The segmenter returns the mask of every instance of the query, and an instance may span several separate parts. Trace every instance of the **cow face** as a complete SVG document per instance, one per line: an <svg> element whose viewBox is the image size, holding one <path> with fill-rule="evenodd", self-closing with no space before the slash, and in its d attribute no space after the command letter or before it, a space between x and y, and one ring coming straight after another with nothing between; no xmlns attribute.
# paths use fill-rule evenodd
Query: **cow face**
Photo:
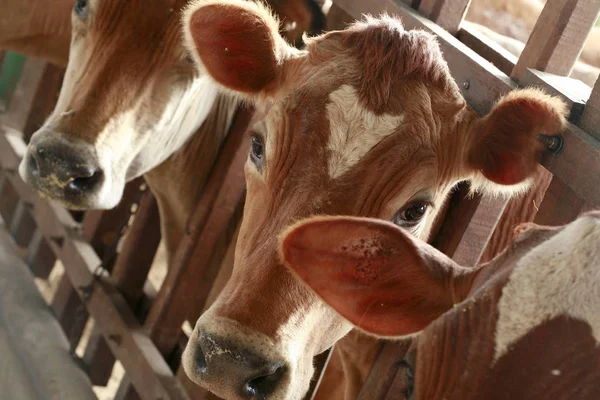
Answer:
<svg viewBox="0 0 600 400"><path fill-rule="evenodd" d="M472 180L478 188L512 192L532 174L541 146L536 140L536 133L558 133L563 127L565 109L561 102L532 90L511 93L498 103L487 117L479 118L466 106L433 37L423 32L406 32L397 20L387 17L366 20L344 31L334 32L309 40L306 51L293 50L277 33L278 22L260 4L231 0L193 2L184 17L185 40L201 72L209 74L222 88L268 112L264 121L256 126L252 135L252 149L246 165L247 196L242 226L237 243L233 275L214 305L200 318L184 355L185 370L193 380L227 399L249 398L298 399L305 395L313 372L312 358L344 336L352 327L284 269L278 256L277 236L288 224L312 215L350 215L375 217L391 221L424 240L449 190L460 180Z"/></svg>
<svg viewBox="0 0 600 400"><path fill-rule="evenodd" d="M208 76L199 74L181 40L181 10L188 0L167 0L155 1L77 0L72 11L72 36L69 62L57 106L42 128L33 135L27 154L19 168L22 178L48 197L58 200L72 209L111 208L120 200L125 183L155 167L183 145L202 123L213 108L217 95L217 89ZM300 26L310 25L312 15L305 0L278 2L278 10L290 24L297 20ZM299 32L288 32L293 39L298 39Z"/></svg>
<svg viewBox="0 0 600 400"><path fill-rule="evenodd" d="M562 228L532 227L517 239L508 250L486 265L471 269L462 268L432 247L393 225L379 220L344 217L316 217L297 224L288 231L281 243L284 263L321 298L357 327L376 336L403 337L421 332L406 359L406 399L492 399L519 398L596 399L600 394L597 383L600 373L596 367L600 361L600 320L597 315L600 304L600 212L593 212Z"/></svg>

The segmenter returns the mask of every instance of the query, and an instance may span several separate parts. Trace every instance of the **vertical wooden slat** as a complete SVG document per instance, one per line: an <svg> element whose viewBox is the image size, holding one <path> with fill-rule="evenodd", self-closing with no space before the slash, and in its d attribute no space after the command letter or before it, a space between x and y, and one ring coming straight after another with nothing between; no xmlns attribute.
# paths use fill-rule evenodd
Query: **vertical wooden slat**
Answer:
<svg viewBox="0 0 600 400"><path fill-rule="evenodd" d="M462 23L468 10L471 0L422 0L420 3L419 11L428 17L450 33L456 35L459 30Z"/></svg>
<svg viewBox="0 0 600 400"><path fill-rule="evenodd" d="M111 282L125 299L128 305L135 313L143 293L143 289L161 238L160 231L160 224L157 203L150 191L146 191L141 200L134 219L125 239L124 245L111 272ZM89 369L90 377L94 384L102 386L106 385L110 376L115 360L107 345L99 331L95 329L89 341L83 358Z"/></svg>
<svg viewBox="0 0 600 400"><path fill-rule="evenodd" d="M8 110L5 114L0 114L0 124L10 127L20 132L23 132L30 112L35 99L35 94L42 79L46 63L40 60L33 58L28 58L25 62L19 81L11 98L8 106Z"/></svg>
<svg viewBox="0 0 600 400"><path fill-rule="evenodd" d="M406 353L412 344L411 340L400 341L386 342L382 347L379 353L371 371L359 395L357 400L365 400L384 399L391 390L397 373L399 369L398 363L403 359Z"/></svg>
<svg viewBox="0 0 600 400"><path fill-rule="evenodd" d="M535 224L555 226L566 224L576 219L581 212L584 206L584 201L577 196L572 190L563 183L557 179L553 179L545 194L543 201L539 208L534 220Z"/></svg>
<svg viewBox="0 0 600 400"><path fill-rule="evenodd" d="M598 17L600 10L600 0L548 0L545 5L527 43L511 76L518 81L524 74L527 68L532 68L563 76L569 75L583 48L585 41Z"/></svg>
<svg viewBox="0 0 600 400"><path fill-rule="evenodd" d="M25 260L35 277L43 279L47 279L49 276L55 264L55 258L54 253L47 241L39 230L37 229L27 250Z"/></svg>
<svg viewBox="0 0 600 400"><path fill-rule="evenodd" d="M246 161L249 143L244 136L251 114L248 110L241 110L236 117L225 144L196 209L190 220L190 232L184 236L173 258L165 281L149 314L146 326L153 340L163 355L169 355L173 350L179 337L180 327L189 314L188 299L197 297L197 284L203 281L211 263L214 245L226 234L233 236L236 227L242 201L245 190L245 180L243 174L243 166ZM215 270L214 275L208 284L208 288L216 276ZM223 256L227 248L223 249Z"/></svg>
<svg viewBox="0 0 600 400"><path fill-rule="evenodd" d="M469 195L469 186L463 183L454 194L443 224L437 236L433 241L433 245L461 265L474 265L478 263L508 201L504 198L494 198Z"/></svg>
<svg viewBox="0 0 600 400"><path fill-rule="evenodd" d="M28 142L32 134L42 126L55 107L62 84L64 73L64 69L48 63L44 67L41 80L34 95L34 101L28 113L27 118L23 127L23 133L26 142Z"/></svg>
<svg viewBox="0 0 600 400"><path fill-rule="evenodd" d="M589 134L597 140L600 140L600 79L598 79L595 84L591 95L585 106L581 120L581 127Z"/></svg>

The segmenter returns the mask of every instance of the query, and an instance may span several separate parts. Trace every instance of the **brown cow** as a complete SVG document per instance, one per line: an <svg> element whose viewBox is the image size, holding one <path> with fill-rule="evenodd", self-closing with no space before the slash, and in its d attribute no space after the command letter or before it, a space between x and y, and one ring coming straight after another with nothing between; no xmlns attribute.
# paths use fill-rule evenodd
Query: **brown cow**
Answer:
<svg viewBox="0 0 600 400"><path fill-rule="evenodd" d="M277 32L277 22L260 4L236 0L194 1L183 20L187 43L199 68L231 93L254 103L260 110L269 110L264 121L256 126L246 170L247 196L244 217L237 244L233 275L214 305L199 319L183 358L184 369L193 380L224 398L301 399L306 392L313 372L312 358L346 335L352 327L298 282L282 267L277 254L277 234L293 221L317 214L338 214L375 217L393 221L421 239L427 239L434 220L449 191L461 180L471 180L480 190L512 194L532 175L542 146L536 141L536 133L555 134L564 128L566 108L562 102L534 90L514 91L501 100L485 118L478 117L465 103L433 37L422 31L405 31L399 21L390 17L368 18L344 31L333 32L310 40L304 52L288 46ZM339 355L363 358L359 364L344 363L346 391L320 393L321 398L354 398L369 369L376 340L362 353L357 352L353 342L342 341L335 347Z"/></svg>
<svg viewBox="0 0 600 400"><path fill-rule="evenodd" d="M381 337L405 337L423 331L417 338L416 355L409 353L405 360L405 396L415 400L436 399L458 400L481 399L570 399L591 400L600 397L600 213L594 211L561 228L530 227L502 254L486 265L472 269L460 267L440 252L394 225L384 221L346 217L314 217L291 228L281 241L284 263L321 298L358 328Z"/></svg>
<svg viewBox="0 0 600 400"><path fill-rule="evenodd" d="M125 182L144 174L159 203L163 236L170 254L178 243L217 155L238 104L237 100L221 93L208 77L197 72L181 42L181 10L188 0L166 0L149 3L142 0L77 0L67 13L69 30L72 24L72 37L69 62L57 106L42 128L34 135L20 169L22 178L45 195L74 209L111 208L120 201ZM64 25L64 7L50 10L43 0L28 2L10 0L2 8L15 18L10 25L0 25L0 43L13 36L26 37L20 43L24 51L38 36L51 37L54 28ZM269 3L282 17L287 28L286 37L293 41L299 41L304 30L319 32L324 18L312 0L273 0ZM33 21L41 27L29 26Z"/></svg>

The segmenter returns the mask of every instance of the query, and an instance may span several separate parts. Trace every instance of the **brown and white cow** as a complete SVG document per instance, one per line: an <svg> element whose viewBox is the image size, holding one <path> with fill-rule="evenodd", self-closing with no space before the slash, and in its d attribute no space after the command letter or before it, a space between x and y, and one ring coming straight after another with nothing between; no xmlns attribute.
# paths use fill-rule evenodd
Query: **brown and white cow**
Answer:
<svg viewBox="0 0 600 400"><path fill-rule="evenodd" d="M68 10L62 5L68 5L69 0L60 0L61 7L49 7L46 0L27 2L8 0L0 21L0 46L11 37L19 37L23 52L40 37L54 37L54 31L67 26L72 30L69 61L59 99L55 109L42 128L34 134L20 169L22 178L45 195L74 209L111 208L120 201L125 182L144 174L159 203L163 237L170 253L175 249L214 162L238 105L237 100L222 94L208 76L198 73L182 43L181 26L181 11L189 0L164 0L148 2L143 0L73 0ZM298 42L304 31L319 32L323 17L313 0L270 0L271 7L282 16L287 39ZM2 19L6 15L15 17L10 24Z"/></svg>
<svg viewBox="0 0 600 400"><path fill-rule="evenodd" d="M292 227L283 238L281 251L285 264L321 298L355 326L379 337L404 337L418 333L415 356L412 352L405 358L406 397L417 399L573 399L590 400L600 398L600 220L600 212L592 212L565 226L557 228L528 226L506 251L490 262L478 268L463 268L435 249L394 225L380 220L345 217L315 217Z"/></svg>
<svg viewBox="0 0 600 400"><path fill-rule="evenodd" d="M217 85L269 112L252 134L252 150L246 165L247 199L237 244L233 275L214 305L199 319L184 355L184 369L194 381L224 398L299 399L306 393L313 371L312 359L351 331L351 326L283 269L277 253L277 235L289 224L311 215L334 214L376 217L394 222L425 240L448 193L457 182L470 179L480 190L511 194L524 185L533 172L542 147L536 139L537 133L556 134L564 128L566 108L561 101L534 90L514 91L499 101L488 115L481 119L465 103L432 35L419 31L405 31L400 22L392 17L368 18L344 31L337 31L309 40L304 52L290 47L277 33L277 21L259 4L237 0L195 0L186 13L184 27L188 46L200 70L209 74ZM378 346L373 340L367 353L360 353L344 340L336 345L336 352L364 359L354 364L344 363L347 387L339 392L322 394L322 398L355 398Z"/></svg>

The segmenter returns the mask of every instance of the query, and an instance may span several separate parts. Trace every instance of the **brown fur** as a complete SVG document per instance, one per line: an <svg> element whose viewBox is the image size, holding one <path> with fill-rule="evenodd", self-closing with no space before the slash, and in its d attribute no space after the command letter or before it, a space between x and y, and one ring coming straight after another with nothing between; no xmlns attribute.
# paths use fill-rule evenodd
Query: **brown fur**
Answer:
<svg viewBox="0 0 600 400"><path fill-rule="evenodd" d="M247 61L262 61L265 70L275 70L277 75L271 84L254 92L238 94L269 110L264 123L256 128L255 134L263 139L265 147L264 164L257 168L250 159L246 165L247 199L237 245L233 275L214 305L197 323L196 331L215 332L223 321L228 321L223 327L239 346L249 345L248 333L269 337L276 349L291 341L302 348L300 359L282 360L303 369L311 358L333 344L344 332L344 323L325 310L304 315L305 310L321 306L317 299L283 270L277 252L277 236L288 224L312 215L346 215L369 216L389 220L414 198L426 197L433 205L421 227L412 230L417 237L428 238L433 222L453 185L459 180L479 177L481 171L495 176L497 172L487 166L469 162L469 155L495 145L478 143L475 138L501 130L499 141L511 140L504 129L522 124L513 114L511 105L532 102L533 106L521 133L535 142L540 114L549 115L553 128L560 130L565 123L562 105L530 91L511 95L483 123L465 104L432 37L422 32L406 32L398 21L383 16L382 20L368 19L341 32L333 32L310 40L305 52L276 48L277 54L254 53ZM354 107L372 115L364 118L402 116L402 122L343 174L333 179L328 173L329 147L334 125L345 122L331 118L327 108L346 106L332 103L330 95L345 87L343 94L357 93L357 103ZM184 364L190 377L218 394L232 393L224 381L206 380L194 372L193 362L199 343L189 341ZM369 351L364 359L353 365L343 364L348 393L354 393L368 366L361 363L372 359L374 352ZM231 24L244 24L247 17L239 18L228 9L236 1L228 0L221 16ZM224 69L211 73L231 81L243 76L246 70ZM357 121L349 127L348 135L370 135ZM294 385L303 385L306 375L290 377ZM288 325L298 314L303 315L301 327ZM268 18L268 12L259 8L255 18ZM202 14L202 2L189 12ZM301 395L300 389L291 389L290 398ZM278 34L272 29L256 37ZM525 153L534 159L529 165L535 165L536 154ZM244 327L239 332L231 329L230 325ZM268 29L269 23L253 24ZM242 52L226 57L245 57ZM205 49L190 49L202 54ZM517 147L525 142L516 141L513 145ZM340 353L334 359L344 360ZM526 178L533 172L525 170Z"/></svg>

